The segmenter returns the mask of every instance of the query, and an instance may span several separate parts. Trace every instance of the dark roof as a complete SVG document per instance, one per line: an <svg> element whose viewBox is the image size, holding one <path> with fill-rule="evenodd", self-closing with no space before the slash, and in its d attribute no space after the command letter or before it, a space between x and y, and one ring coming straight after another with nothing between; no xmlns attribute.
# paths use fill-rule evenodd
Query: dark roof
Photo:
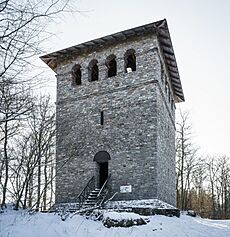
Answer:
<svg viewBox="0 0 230 237"><path fill-rule="evenodd" d="M168 27L166 19L159 21L141 26L130 29L99 38L67 48L45 55L40 57L50 68L54 70L56 66L56 62L57 58L62 58L69 54L79 54L91 49L102 47L109 45L115 42L125 40L135 36L143 35L149 33L155 33L157 36L161 47L168 71L174 92L178 98L178 102L184 101L184 96L179 74L175 56Z"/></svg>

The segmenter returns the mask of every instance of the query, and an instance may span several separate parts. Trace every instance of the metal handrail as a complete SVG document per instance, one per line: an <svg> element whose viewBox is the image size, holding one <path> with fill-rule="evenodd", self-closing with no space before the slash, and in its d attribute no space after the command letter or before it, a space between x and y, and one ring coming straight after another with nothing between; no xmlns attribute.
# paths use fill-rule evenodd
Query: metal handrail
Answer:
<svg viewBox="0 0 230 237"><path fill-rule="evenodd" d="M80 193L77 197L77 198L79 202L79 209L80 209L82 205L87 198L89 194L95 187L95 178L93 175L92 177L88 182L85 187L84 187Z"/></svg>
<svg viewBox="0 0 230 237"><path fill-rule="evenodd" d="M85 201L88 197L91 192L95 189L95 176L94 176L87 182L86 186L85 186L77 197L79 205L79 209L81 209L82 206ZM102 203L107 195L109 191L107 189L108 183L110 179L111 174L109 174L107 179L102 186L97 196L97 203L99 200L101 204ZM103 191L107 190L106 191L106 192ZM102 202L101 200L102 198Z"/></svg>
<svg viewBox="0 0 230 237"><path fill-rule="evenodd" d="M86 185L82 190L78 196L78 197L82 195L82 194L89 185L94 179L95 178L93 175Z"/></svg>
<svg viewBox="0 0 230 237"><path fill-rule="evenodd" d="M110 178L111 174L109 174L107 180L105 181L98 194L97 197L99 197L104 190Z"/></svg>

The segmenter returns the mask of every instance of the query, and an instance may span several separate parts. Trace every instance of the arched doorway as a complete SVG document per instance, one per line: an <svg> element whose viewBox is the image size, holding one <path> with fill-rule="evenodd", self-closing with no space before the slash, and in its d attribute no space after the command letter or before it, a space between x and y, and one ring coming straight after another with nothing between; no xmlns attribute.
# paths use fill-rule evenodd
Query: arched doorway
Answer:
<svg viewBox="0 0 230 237"><path fill-rule="evenodd" d="M108 178L109 172L108 167L109 169L108 162L111 159L109 153L105 151L99 151L94 157L93 161L97 162L97 185L100 189Z"/></svg>

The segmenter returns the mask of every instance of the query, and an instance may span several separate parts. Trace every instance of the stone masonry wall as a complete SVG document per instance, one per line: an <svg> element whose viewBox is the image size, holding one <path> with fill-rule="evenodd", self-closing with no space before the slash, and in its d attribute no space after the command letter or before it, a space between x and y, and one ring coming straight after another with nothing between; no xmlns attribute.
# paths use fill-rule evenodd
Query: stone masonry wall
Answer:
<svg viewBox="0 0 230 237"><path fill-rule="evenodd" d="M175 162L175 110L175 105L170 94L170 88L169 86L165 88L165 85L167 85L167 76L164 69L162 72L161 82L160 80L157 93L158 95L157 106L157 112L158 116L157 123L157 146L158 150L157 155L157 190L158 198L172 205L176 206L176 186L175 181L176 177Z"/></svg>
<svg viewBox="0 0 230 237"><path fill-rule="evenodd" d="M171 100L165 103L165 98L170 87L162 83L162 77L164 73L167 82L167 76L162 65L163 60L160 55L157 39L153 34L148 36L135 37L131 40L99 49L90 53L79 55L73 55L58 65L57 82L57 156L56 203L76 201L77 196L91 177L96 174L97 167L93 160L94 156L98 151L105 150L110 154L109 169L111 175L112 193L118 192L121 185L132 185L132 193L123 194L119 193L115 199L141 199L158 197L167 202L174 204L175 196L173 179L175 174L174 124L174 108ZM135 72L124 73L124 55L127 49L135 49L137 67ZM115 54L117 63L117 73L115 77L107 78L107 69L104 61L111 54ZM87 66L92 59L97 59L99 68L99 81L89 82ZM71 68L76 64L80 64L82 71L82 86L72 86ZM100 111L104 111L104 125L100 125Z"/></svg>

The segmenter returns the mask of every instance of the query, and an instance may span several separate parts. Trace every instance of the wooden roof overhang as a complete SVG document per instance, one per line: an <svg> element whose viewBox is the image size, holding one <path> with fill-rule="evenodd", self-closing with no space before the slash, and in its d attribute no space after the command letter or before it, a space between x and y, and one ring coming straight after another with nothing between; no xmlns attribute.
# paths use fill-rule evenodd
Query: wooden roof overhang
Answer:
<svg viewBox="0 0 230 237"><path fill-rule="evenodd" d="M115 42L123 41L128 39L134 36L144 35L150 33L154 33L157 35L169 75L174 92L177 98L177 102L181 102L185 100L181 83L178 69L174 52L170 35L166 19L141 26L123 31L106 36L83 43L67 48L39 57L53 70L55 70L57 63L57 59L65 58L68 55L76 54L80 54L94 49L104 47L104 46L113 44Z"/></svg>

